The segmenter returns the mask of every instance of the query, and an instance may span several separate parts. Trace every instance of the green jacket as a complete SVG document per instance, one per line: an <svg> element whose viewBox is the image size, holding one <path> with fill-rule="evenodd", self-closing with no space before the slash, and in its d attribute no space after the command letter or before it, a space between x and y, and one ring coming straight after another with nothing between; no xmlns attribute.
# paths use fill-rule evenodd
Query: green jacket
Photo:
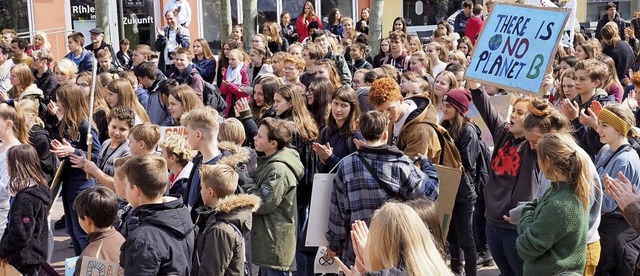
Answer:
<svg viewBox="0 0 640 276"><path fill-rule="evenodd" d="M559 272L574 272L582 275L585 267L589 216L578 197L574 191L575 186L567 183L561 183L553 182L551 187L540 200L536 200L524 207L522 217L517 228L519 235L516 242L516 246L520 256L524 261L524 275L554 275Z"/></svg>
<svg viewBox="0 0 640 276"><path fill-rule="evenodd" d="M251 245L252 253L252 261L257 265L275 270L286 271L290 270L294 260L296 246L296 214L297 210L296 199L296 186L304 175L304 168L296 150L285 148L270 156L259 157L257 161L257 169L253 184L245 185L245 190L261 198L261 205L253 215L253 224Z"/></svg>

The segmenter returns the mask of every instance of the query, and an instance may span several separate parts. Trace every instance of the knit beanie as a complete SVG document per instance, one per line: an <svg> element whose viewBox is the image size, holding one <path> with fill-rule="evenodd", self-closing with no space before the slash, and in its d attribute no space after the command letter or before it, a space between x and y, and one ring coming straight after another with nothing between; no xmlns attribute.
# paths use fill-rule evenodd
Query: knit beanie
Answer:
<svg viewBox="0 0 640 276"><path fill-rule="evenodd" d="M607 124L615 129L620 135L626 136L632 127L630 124L605 107L600 112L598 115L598 120Z"/></svg>
<svg viewBox="0 0 640 276"><path fill-rule="evenodd" d="M447 102L451 105L462 115L466 114L468 110L471 103L471 96L468 90L461 89L453 89L446 93L442 100Z"/></svg>

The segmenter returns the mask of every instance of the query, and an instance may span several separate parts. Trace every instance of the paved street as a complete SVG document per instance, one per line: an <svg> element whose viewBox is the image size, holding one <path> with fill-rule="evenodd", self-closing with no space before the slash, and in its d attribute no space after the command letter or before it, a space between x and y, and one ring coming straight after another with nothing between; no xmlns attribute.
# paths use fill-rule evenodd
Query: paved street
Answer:
<svg viewBox="0 0 640 276"><path fill-rule="evenodd" d="M64 275L64 260L73 256L74 254L73 249L69 247L70 241L65 229L61 230L54 230L54 240L55 244L54 249L51 266L55 269L62 275ZM62 202L59 198L54 204L54 207L51 213L50 219L50 226L53 230L53 224L63 215L63 209ZM495 276L499 275L498 268L494 266L480 269L477 275L482 276Z"/></svg>

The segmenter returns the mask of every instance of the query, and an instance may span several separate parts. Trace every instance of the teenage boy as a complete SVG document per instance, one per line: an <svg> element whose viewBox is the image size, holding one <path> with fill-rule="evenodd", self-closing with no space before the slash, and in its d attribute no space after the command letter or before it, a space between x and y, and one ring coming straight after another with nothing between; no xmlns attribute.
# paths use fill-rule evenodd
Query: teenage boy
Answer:
<svg viewBox="0 0 640 276"><path fill-rule="evenodd" d="M170 115L166 104L163 104L160 100L160 93L157 91L159 86L167 80L163 75L158 74L156 66L150 62L144 62L134 67L134 75L138 78L139 84L147 90L148 94L148 103L145 109L149 116L151 123L161 126L171 126L172 124ZM134 57L136 55L134 51Z"/></svg>
<svg viewBox="0 0 640 276"><path fill-rule="evenodd" d="M314 43L318 43L323 49L325 53L324 58L334 61L336 68L341 79L341 84L350 86L351 82L352 76L346 61L343 54L334 53L329 39L334 39L329 31L317 30L316 32L310 33Z"/></svg>
<svg viewBox="0 0 640 276"><path fill-rule="evenodd" d="M91 72L93 64L93 56L90 52L83 48L85 38L83 34L79 32L73 32L67 36L68 48L70 52L64 57L71 60L78 66L78 73L82 72L87 71Z"/></svg>
<svg viewBox="0 0 640 276"><path fill-rule="evenodd" d="M357 70L362 69L373 69L373 66L365 59L367 46L363 43L359 42L354 42L350 47L350 51L349 53L351 60L350 64L349 64L352 75L354 75Z"/></svg>
<svg viewBox="0 0 640 276"><path fill-rule="evenodd" d="M597 115L590 111L595 108L594 104L604 106L608 103L613 103L615 100L613 95L609 96L606 91L601 88L602 81L606 74L606 65L599 61L594 59L589 59L578 62L574 67L576 76L575 88L578 95L573 100L565 99L562 103L560 109L571 122L575 131L575 135L580 145L593 159L603 146L596 131L597 127Z"/></svg>
<svg viewBox="0 0 640 276"><path fill-rule="evenodd" d="M389 119L385 114L375 111L370 111L363 114L360 118L360 127L362 134L366 141L364 145L359 148L356 155L351 155L344 158L339 165L333 183L328 231L326 235L329 244L326 256L333 258L337 253L341 253L340 257L347 266L354 265L355 261L355 253L348 230L351 224L357 220L361 220L369 224L376 209L380 208L389 198L400 197L398 198L426 197L432 200L437 198L439 185L437 172L429 160L420 154L418 160L421 166L421 170L417 168L413 161L395 146L387 145ZM378 177L373 177L374 172Z"/></svg>
<svg viewBox="0 0 640 276"><path fill-rule="evenodd" d="M200 152L193 160L194 164L189 176L189 180L184 195L184 203L191 209L192 219L195 221L197 215L196 209L204 204L200 192L200 165L215 165L223 156L218 147L219 119L218 111L210 107L201 107L188 112L182 116L180 122L185 127L187 134L187 141L192 150Z"/></svg>
<svg viewBox="0 0 640 276"><path fill-rule="evenodd" d="M468 19L466 27L464 33L470 40L473 45L476 45L476 40L484 24L482 17L483 11L483 6L477 3L473 9L473 16Z"/></svg>
<svg viewBox="0 0 640 276"><path fill-rule="evenodd" d="M304 46L302 53L302 57L304 61L305 67L305 71L300 78L301 83L307 87L314 78L315 78L316 74L315 61L322 59L324 56L324 51L320 45L315 43L309 43ZM313 20L310 24L314 22Z"/></svg>
<svg viewBox="0 0 640 276"><path fill-rule="evenodd" d="M464 36L464 31L465 31L468 19L470 18L472 13L473 3L471 0L466 0L461 4L462 8L462 11L455 17L454 26L454 32L455 32L461 35L459 36Z"/></svg>
<svg viewBox="0 0 640 276"><path fill-rule="evenodd" d="M131 58L132 66L133 70L134 69L139 65L144 62L148 61L153 53L153 52L150 46L144 44L140 44L135 47Z"/></svg>
<svg viewBox="0 0 640 276"><path fill-rule="evenodd" d="M271 118L266 118L261 121L257 134L254 138L255 150L265 155L258 158L258 166L253 183L244 186L246 192L260 197L261 205L254 215L253 219L252 250L252 262L260 267L260 275L288 275L294 260L296 248L296 196L297 184L304 177L304 168L296 150L285 147L292 142L292 128L290 122Z"/></svg>
<svg viewBox="0 0 640 276"><path fill-rule="evenodd" d="M169 185L165 193L166 195L175 194L184 194L188 182L188 178L193 168L193 164L190 160L194 157L195 153L190 147L186 139L183 135L171 133L166 135L159 145L162 149L161 155L165 160L169 169Z"/></svg>
<svg viewBox="0 0 640 276"><path fill-rule="evenodd" d="M194 225L189 218L189 210L184 206L181 198L163 197L167 184L167 168L166 163L162 157L153 154L132 157L122 167L124 175L123 182L127 200L133 209L131 216L137 217L137 224L135 228L130 230L125 242L121 248L120 263L127 275L190 275L190 271L195 241Z"/></svg>
<svg viewBox="0 0 640 276"><path fill-rule="evenodd" d="M98 74L105 72L113 73L117 73L122 72L122 68L118 67L115 63L114 65L114 60L112 54L109 49L102 49L97 52L96 57L99 63L98 72Z"/></svg>
<svg viewBox="0 0 640 276"><path fill-rule="evenodd" d="M156 31L157 37L154 44L155 50L160 53L158 69L169 74L174 68L173 56L176 49L180 47L189 49L190 45L189 30L186 28L179 25L177 21L178 12L174 10L165 11L165 19L167 23L167 26L161 27L157 27Z"/></svg>
<svg viewBox="0 0 640 276"><path fill-rule="evenodd" d="M615 3L609 1L605 6L606 13L599 19L596 27L595 34L595 39L602 39L600 32L603 27L609 22L615 22L618 27L620 38L624 39L626 37L624 31L626 28L626 24L624 20L617 11L617 7Z"/></svg>
<svg viewBox="0 0 640 276"><path fill-rule="evenodd" d="M14 64L24 63L30 67L31 67L33 60L33 58L28 55L27 52L29 46L28 42L24 39L20 38L14 38L11 42L11 47L13 54L13 58Z"/></svg>
<svg viewBox="0 0 640 276"><path fill-rule="evenodd" d="M233 167L224 164L204 165L200 167L201 183L201 195L205 206L198 208L198 218L197 223L200 229L196 242L196 257L193 264L193 275L243 275L245 271L245 251L249 249L244 242L244 235L251 231L252 221L252 213L256 211L260 205L260 198L254 195L248 194L233 195L237 188L239 176Z"/></svg>
<svg viewBox="0 0 640 276"><path fill-rule="evenodd" d="M408 55L404 48L407 38L406 33L399 31L392 31L389 36L389 44L390 46L389 55L384 59L383 64L388 64L394 66L401 74L409 69L409 63L410 55Z"/></svg>
<svg viewBox="0 0 640 276"><path fill-rule="evenodd" d="M114 190L113 177L115 172L114 163L115 159L131 155L129 142L128 138L130 130L135 125L135 114L131 109L121 106L111 109L107 118L109 123L108 130L109 138L102 144L99 152L97 164L91 161L86 159L84 155L71 155L70 160L73 167L82 169L87 173L92 175L101 184L113 190Z"/></svg>
<svg viewBox="0 0 640 276"><path fill-rule="evenodd" d="M300 77L305 67L305 61L300 57L289 54L285 54L283 61L284 65L283 67L284 73L284 78L286 83L294 84L304 90L306 86L300 81Z"/></svg>
<svg viewBox="0 0 640 276"><path fill-rule="evenodd" d="M81 266L83 257L89 257L112 262L119 263L120 259L120 248L126 239L111 225L113 224L119 208L116 194L105 186L97 186L80 193L74 202L74 208L78 214L80 225L87 234L87 238L89 242L88 246L81 253L76 263L75 275L80 275Z"/></svg>
<svg viewBox="0 0 640 276"><path fill-rule="evenodd" d="M104 41L104 29L97 27L90 30L90 35L91 43L83 48L89 51L95 56L97 56L99 51L107 48L112 57L117 56L112 46ZM116 67L120 67L120 65L116 59L115 63Z"/></svg>
<svg viewBox="0 0 640 276"><path fill-rule="evenodd" d="M431 160L438 160L441 153L441 146L436 131L432 125L438 125L437 118L438 118L437 111L431 103L431 100L425 96L415 96L405 100L401 94L400 89L396 81L390 78L382 78L373 82L368 93L370 103L377 111L386 113L390 121L389 127L388 144L397 146L406 155L413 159L421 154L426 156Z"/></svg>
<svg viewBox="0 0 640 276"><path fill-rule="evenodd" d="M47 51L35 51L31 68L35 78L35 82L38 88L42 90L44 95L44 99L43 103L48 104L51 97L54 91L57 86L54 76L51 70L49 65L53 60L51 53Z"/></svg>
<svg viewBox="0 0 640 276"><path fill-rule="evenodd" d="M190 50L187 48L176 48L174 56L174 65L176 70L173 71L169 77L170 79L174 79L180 84L186 84L190 86L202 101L203 97L204 81L197 69L192 63L191 54Z"/></svg>

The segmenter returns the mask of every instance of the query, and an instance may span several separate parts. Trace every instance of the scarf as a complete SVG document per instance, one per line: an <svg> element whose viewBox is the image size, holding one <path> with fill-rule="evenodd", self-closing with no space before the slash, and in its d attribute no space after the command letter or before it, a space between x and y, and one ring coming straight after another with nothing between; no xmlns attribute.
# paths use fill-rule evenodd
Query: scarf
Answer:
<svg viewBox="0 0 640 276"><path fill-rule="evenodd" d="M242 78L240 73L243 66L239 65L235 67L237 68L234 68L230 65L229 65L225 75L225 79L230 83L240 86L242 83Z"/></svg>

